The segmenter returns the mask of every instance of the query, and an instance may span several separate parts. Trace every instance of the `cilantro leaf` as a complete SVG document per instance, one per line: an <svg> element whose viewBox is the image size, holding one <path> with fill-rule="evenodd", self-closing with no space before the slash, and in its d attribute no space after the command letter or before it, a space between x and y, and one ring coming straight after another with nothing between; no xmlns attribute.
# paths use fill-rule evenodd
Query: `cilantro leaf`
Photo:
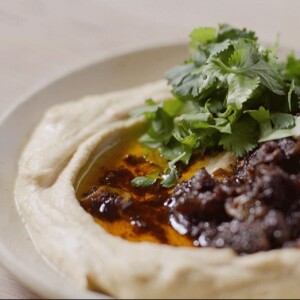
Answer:
<svg viewBox="0 0 300 300"><path fill-rule="evenodd" d="M252 41L241 39L234 46L234 51L229 59L228 64L230 67L234 67L237 69L245 69L249 68L258 62L259 58L260 58L260 54L257 48L257 45Z"/></svg>
<svg viewBox="0 0 300 300"><path fill-rule="evenodd" d="M148 133L150 136L158 141L169 141L172 135L173 126L173 122L171 117L163 108L159 107L158 107L155 113L154 117L151 118L150 129L149 127Z"/></svg>
<svg viewBox="0 0 300 300"><path fill-rule="evenodd" d="M271 91L276 94L280 95L284 95L284 84L280 73L275 70L272 66L265 61L265 60L262 59L246 71L246 74L252 77L258 76L259 77L262 84Z"/></svg>
<svg viewBox="0 0 300 300"><path fill-rule="evenodd" d="M210 55L210 57L214 57L220 55L224 58L225 57L229 56L229 54L225 55L222 55L222 53L223 53L230 48L231 44L232 43L228 40L224 40L223 42L219 43L212 43L208 45L207 46L207 50L209 51Z"/></svg>
<svg viewBox="0 0 300 300"><path fill-rule="evenodd" d="M296 59L294 55L294 53L290 53L287 58L285 73L286 77L290 79L294 79L297 83L298 85L300 82L300 59Z"/></svg>
<svg viewBox="0 0 300 300"><path fill-rule="evenodd" d="M188 145L178 141L174 139L172 142L167 145L162 146L160 149L161 155L169 161L172 161L177 160L179 156L179 160L186 164L188 164L190 158L192 153L192 149Z"/></svg>
<svg viewBox="0 0 300 300"><path fill-rule="evenodd" d="M250 110L246 111L252 118L258 122L260 129L260 138L267 135L272 131L272 127L270 117L270 112L263 107L261 107L257 110Z"/></svg>
<svg viewBox="0 0 300 300"><path fill-rule="evenodd" d="M217 129L219 132L224 133L232 133L231 129L231 125L229 121L227 119L223 118L214 118L215 125L211 125L211 127Z"/></svg>
<svg viewBox="0 0 300 300"><path fill-rule="evenodd" d="M295 121L294 117L290 114L284 113L272 113L271 115L271 119L275 129L285 129L290 128L295 126Z"/></svg>
<svg viewBox="0 0 300 300"><path fill-rule="evenodd" d="M245 29L238 29L233 27L228 24L221 24L219 27L219 29L217 39L218 42L224 41L225 39L236 40L242 38L244 38L256 41L257 39L255 33L252 31L248 31L244 28Z"/></svg>
<svg viewBox="0 0 300 300"><path fill-rule="evenodd" d="M215 115L223 111L224 109L223 100L218 97L214 97L216 98L208 99L207 102L205 103L205 107L211 114L215 114Z"/></svg>
<svg viewBox="0 0 300 300"><path fill-rule="evenodd" d="M162 186L168 188L172 187L173 186L177 183L178 179L178 172L176 168L176 166L172 166L168 172L164 175L163 176L163 180L161 182Z"/></svg>
<svg viewBox="0 0 300 300"><path fill-rule="evenodd" d="M139 138L139 142L144 145L150 148L159 148L162 144L162 142L157 140L149 135L150 134L146 133L144 134Z"/></svg>
<svg viewBox="0 0 300 300"><path fill-rule="evenodd" d="M243 156L247 152L253 150L257 146L258 136L257 123L251 118L246 115L238 121L232 128L232 134L224 134L221 138L219 144L223 146L225 150L233 152L238 156Z"/></svg>
<svg viewBox="0 0 300 300"><path fill-rule="evenodd" d="M165 174L163 175L163 179L161 182L162 186L166 187L167 188L174 186L177 183L178 179L178 172L176 167L176 163L181 160L187 155L185 154L187 153L183 152L175 158L170 162L169 163L169 168Z"/></svg>
<svg viewBox="0 0 300 300"><path fill-rule="evenodd" d="M190 64L185 64L178 66L175 67L171 69L165 73L165 77L168 81L169 84L173 86L177 86L181 84L184 79L189 76L192 71L196 68L194 63L188 63Z"/></svg>
<svg viewBox="0 0 300 300"><path fill-rule="evenodd" d="M198 147L196 146L197 144L197 136L195 134L192 134L188 135L181 139L180 142L185 145L191 148L192 149Z"/></svg>
<svg viewBox="0 0 300 300"><path fill-rule="evenodd" d="M154 184L154 183L158 180L154 178L150 178L145 176L139 176L132 179L131 184L134 187L148 187Z"/></svg>
<svg viewBox="0 0 300 300"><path fill-rule="evenodd" d="M164 101L163 106L164 111L170 115L171 117L175 117L178 113L182 107L183 105L182 101L179 100L181 99L174 98L172 99L171 99Z"/></svg>
<svg viewBox="0 0 300 300"><path fill-rule="evenodd" d="M290 86L288 94L288 101L289 111L293 110L292 109L292 94L295 88L295 80L293 79Z"/></svg>
<svg viewBox="0 0 300 300"><path fill-rule="evenodd" d="M192 128L196 129L203 128L209 128L210 126L209 122L213 120L213 119L212 115L209 113L199 113L195 114L182 114L174 119L174 121L175 123L184 127Z"/></svg>
<svg viewBox="0 0 300 300"><path fill-rule="evenodd" d="M207 27L201 27L193 30L190 35L191 40L191 44L189 44L193 47L197 47L200 44L205 44L215 39L216 35L217 32L215 28Z"/></svg>
<svg viewBox="0 0 300 300"><path fill-rule="evenodd" d="M254 91L258 88L259 84L260 81L258 77L251 78L246 76L233 74L230 74L227 79L228 83L227 105L232 105L238 109L241 109L244 102L245 102L253 95Z"/></svg>
<svg viewBox="0 0 300 300"><path fill-rule="evenodd" d="M295 122L295 126L289 129L275 129L273 130L268 134L264 136L259 139L259 142L263 142L273 140L275 140L288 137L295 137L300 136L300 117L294 117Z"/></svg>

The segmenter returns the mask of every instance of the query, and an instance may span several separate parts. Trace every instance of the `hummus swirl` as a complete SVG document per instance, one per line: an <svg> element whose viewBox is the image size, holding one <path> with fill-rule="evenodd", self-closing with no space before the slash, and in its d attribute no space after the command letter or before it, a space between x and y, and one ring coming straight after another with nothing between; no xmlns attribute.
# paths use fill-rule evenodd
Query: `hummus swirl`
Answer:
<svg viewBox="0 0 300 300"><path fill-rule="evenodd" d="M282 249L242 256L238 256L230 249L195 248L177 247L147 243L133 243L109 234L94 221L92 216L85 212L76 199L74 184L78 173L96 147L107 147L112 141L141 120L128 120L127 115L130 110L144 103L145 99L152 97L157 102L172 96L164 80L159 82L124 91L116 92L100 96L91 96L78 101L62 104L49 109L31 137L21 156L18 176L15 187L15 197L18 208L34 242L40 252L63 272L84 289L90 283L111 295L123 298L277 298L299 298L300 258L300 251L296 249Z"/></svg>

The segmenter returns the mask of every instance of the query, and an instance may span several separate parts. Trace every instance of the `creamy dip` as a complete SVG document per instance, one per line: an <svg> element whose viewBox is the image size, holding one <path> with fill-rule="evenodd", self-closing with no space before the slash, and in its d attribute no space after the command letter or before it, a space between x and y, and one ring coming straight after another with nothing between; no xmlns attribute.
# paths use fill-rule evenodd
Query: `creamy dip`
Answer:
<svg viewBox="0 0 300 300"><path fill-rule="evenodd" d="M161 101L172 96L164 80L132 89L99 96L90 96L81 100L58 105L48 110L31 137L21 156L15 190L16 203L33 240L39 251L82 288L86 288L90 285L111 295L123 298L250 298L299 297L298 283L300 276L300 251L295 249L283 249L243 256L237 256L231 249L200 249L162 245L146 242L138 243L130 242L110 234L95 222L92 216L83 209L76 198L74 184L79 173L85 165L96 148L106 149L135 125L144 120L127 119L128 112L133 108L143 104L145 100L150 97L156 101ZM220 161L211 163L219 167Z"/></svg>

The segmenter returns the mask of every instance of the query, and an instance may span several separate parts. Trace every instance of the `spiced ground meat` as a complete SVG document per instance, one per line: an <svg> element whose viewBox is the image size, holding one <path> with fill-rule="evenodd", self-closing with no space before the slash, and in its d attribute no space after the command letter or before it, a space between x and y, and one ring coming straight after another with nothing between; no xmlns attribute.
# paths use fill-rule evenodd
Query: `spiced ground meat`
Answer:
<svg viewBox="0 0 300 300"><path fill-rule="evenodd" d="M170 226L181 235L185 236L194 246L202 247L231 248L241 255L285 247L300 247L300 137L296 140L290 138L262 143L257 149L238 162L233 174L226 177L221 181L214 178L203 168L196 173L190 180L180 182L172 191L164 188L157 182L152 186L145 188L134 188L131 184L132 179L140 175L144 168L150 163L140 157L125 157L123 167L106 170L99 179L99 185L91 188L88 193L84 194L80 202L82 207L96 218L109 223L124 221L132 226L132 234L141 235L147 232L156 238L160 243L171 244L164 226Z"/></svg>
<svg viewBox="0 0 300 300"><path fill-rule="evenodd" d="M247 254L285 247L300 247L300 139L294 140L289 138L276 141L265 142L245 158L239 161L233 176L221 182L211 177L205 169L201 169L188 181L184 181L178 184L165 204L170 210L170 221L174 229L193 238L195 246L206 247L215 247L219 248L230 247L239 254Z"/></svg>

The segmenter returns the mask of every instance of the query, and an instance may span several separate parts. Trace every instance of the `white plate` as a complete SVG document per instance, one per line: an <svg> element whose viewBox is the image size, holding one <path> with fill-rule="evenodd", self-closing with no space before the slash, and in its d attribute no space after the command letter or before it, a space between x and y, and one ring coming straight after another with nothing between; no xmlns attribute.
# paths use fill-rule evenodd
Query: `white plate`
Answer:
<svg viewBox="0 0 300 300"><path fill-rule="evenodd" d="M13 190L17 169L17 163L19 155L31 132L47 108L55 104L80 98L89 94L98 94L131 87L162 78L165 70L182 61L187 55L187 48L181 44L148 48L143 50L123 52L101 60L87 66L77 69L38 89L25 98L7 115L0 121L0 137L1 141L0 154L0 186L1 198L0 221L0 262L25 285L41 296L49 298L108 298L104 295L87 291L78 288L41 257L35 248L16 210L13 194Z"/></svg>

